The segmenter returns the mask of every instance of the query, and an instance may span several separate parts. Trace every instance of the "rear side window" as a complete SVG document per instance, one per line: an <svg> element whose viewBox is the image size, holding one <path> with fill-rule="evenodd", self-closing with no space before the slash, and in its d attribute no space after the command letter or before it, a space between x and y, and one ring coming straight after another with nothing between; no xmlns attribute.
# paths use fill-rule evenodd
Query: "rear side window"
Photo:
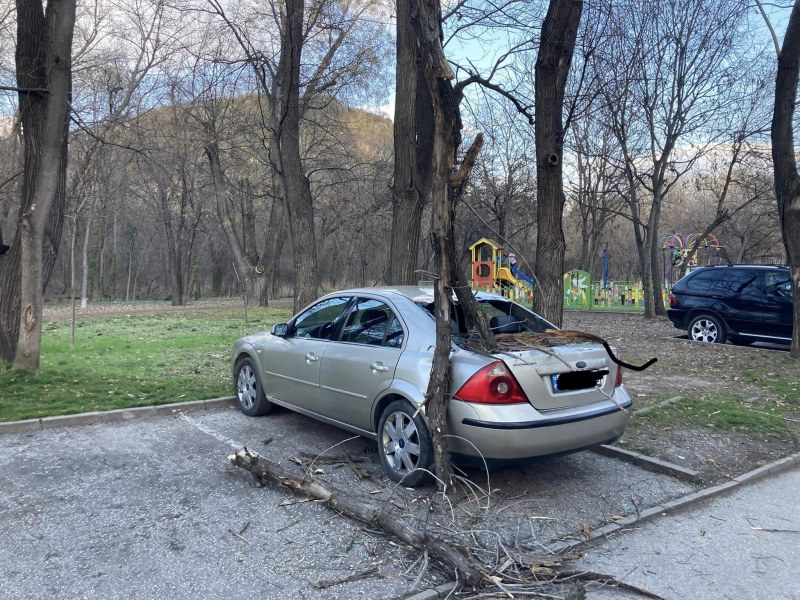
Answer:
<svg viewBox="0 0 800 600"><path fill-rule="evenodd" d="M695 273L686 279L685 284L685 289L689 291L704 293L715 283L719 275L719 271L709 270L703 270Z"/></svg>
<svg viewBox="0 0 800 600"><path fill-rule="evenodd" d="M371 345L383 345L398 347L402 344L403 336L402 327L392 311L386 304L375 299L359 298L353 309L350 313L341 334L341 341Z"/></svg>
<svg viewBox="0 0 800 600"><path fill-rule="evenodd" d="M733 295L760 294L759 273L757 270L749 269L725 269L709 289L710 293L728 296Z"/></svg>

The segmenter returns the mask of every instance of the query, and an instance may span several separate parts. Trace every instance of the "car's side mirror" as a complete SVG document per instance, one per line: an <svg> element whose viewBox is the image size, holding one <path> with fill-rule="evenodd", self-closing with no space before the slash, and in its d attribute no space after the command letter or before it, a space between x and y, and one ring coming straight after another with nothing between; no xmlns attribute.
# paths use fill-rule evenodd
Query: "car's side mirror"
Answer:
<svg viewBox="0 0 800 600"><path fill-rule="evenodd" d="M273 326L271 332L274 335L280 337L286 337L289 331L289 327L287 323L279 323L274 325Z"/></svg>

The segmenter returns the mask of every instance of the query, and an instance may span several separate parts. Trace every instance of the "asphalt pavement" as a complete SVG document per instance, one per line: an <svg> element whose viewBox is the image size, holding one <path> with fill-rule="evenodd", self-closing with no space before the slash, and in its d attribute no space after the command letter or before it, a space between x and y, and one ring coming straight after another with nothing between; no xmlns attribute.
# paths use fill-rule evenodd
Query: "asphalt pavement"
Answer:
<svg viewBox="0 0 800 600"><path fill-rule="evenodd" d="M257 488L248 474L229 465L227 454L244 445L300 472L292 457L314 456L313 475L355 496L423 523L432 518L434 489L405 490L383 478L374 443L285 410L254 420L226 406L197 412L154 415L144 410L90 418L101 422L54 428L55 421L0 434L0 599L89 598L295 599L397 599L448 581L449 577L424 566L420 554L334 513L326 506L271 487ZM458 497L443 503L445 522L472 524L480 515L482 527L522 549L545 551L561 540L578 542L586 531L597 532L697 493L702 487L591 451L539 461L529 467L468 475L492 494L484 498ZM800 529L792 503L800 491L797 472L752 487L785 482L768 503L755 494L743 514L760 520L744 523L719 510L694 521L681 512L637 526L643 528L611 538L591 549L585 566L657 589L667 598L726 598L720 594L694 596L674 586L678 566L682 580L703 552L690 549L689 541L700 536L701 549L723 534L726 522L741 527L722 540L726 547L709 550L709 558L733 555L754 562L758 578L746 581L746 587L768 582L796 592L797 552L787 545L800 541L799 535L776 530ZM632 545L640 531L672 539L674 549L661 541ZM752 539L785 546L752 550L739 542ZM773 593L729 598L798 598ZM682 535L673 534L672 520L689 528ZM696 586L719 572L712 565ZM593 594L618 594L605 588Z"/></svg>
<svg viewBox="0 0 800 600"><path fill-rule="evenodd" d="M797 507L800 496L800 469L796 469L763 479L725 495L710 499L684 511L667 514L626 530L590 548L578 568L609 574L628 583L644 588L668 600L800 600L800 512ZM643 596L608 587L589 587L587 597L591 600L632 599Z"/></svg>

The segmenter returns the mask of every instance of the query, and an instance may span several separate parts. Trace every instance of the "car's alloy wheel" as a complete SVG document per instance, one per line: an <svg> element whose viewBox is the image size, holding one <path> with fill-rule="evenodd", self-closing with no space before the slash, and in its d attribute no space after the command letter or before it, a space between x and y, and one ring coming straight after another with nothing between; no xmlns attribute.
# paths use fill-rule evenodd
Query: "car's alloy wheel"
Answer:
<svg viewBox="0 0 800 600"><path fill-rule="evenodd" d="M253 361L249 358L242 358L237 363L234 372L236 400L237 405L242 412L249 416L258 416L269 413L273 409L273 405L267 400L265 392L255 369Z"/></svg>
<svg viewBox="0 0 800 600"><path fill-rule="evenodd" d="M725 328L718 319L709 315L699 315L692 320L689 326L688 331L690 339L708 343L724 343L726 339L726 335Z"/></svg>
<svg viewBox="0 0 800 600"><path fill-rule="evenodd" d="M379 423L378 442L381 461L387 474L392 480L400 482L407 486L412 487L428 482L432 478L426 470L430 469L432 461L432 445L428 428L421 414L415 414L416 410L411 404L403 400L397 400L388 405L383 412Z"/></svg>

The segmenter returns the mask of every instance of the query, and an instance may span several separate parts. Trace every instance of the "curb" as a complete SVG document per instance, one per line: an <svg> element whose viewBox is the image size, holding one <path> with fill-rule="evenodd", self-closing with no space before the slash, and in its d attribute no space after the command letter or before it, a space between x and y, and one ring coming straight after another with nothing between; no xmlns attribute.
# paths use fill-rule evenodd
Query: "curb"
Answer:
<svg viewBox="0 0 800 600"><path fill-rule="evenodd" d="M630 515L620 520L594 530L587 539L574 542L558 542L550 546L551 550L557 553L570 552L578 550L596 541L624 531L625 529L649 520L689 508L704 501L735 490L745 485L751 484L770 476L785 472L800 465L800 452L794 454L736 477L727 482L713 486L668 502L643 510L635 515Z"/></svg>
<svg viewBox="0 0 800 600"><path fill-rule="evenodd" d="M405 598L404 600L439 600L448 597L454 590L459 583L451 581L440 585L414 594Z"/></svg>
<svg viewBox="0 0 800 600"><path fill-rule="evenodd" d="M5 434L61 427L121 421L152 417L162 415L171 415L188 412L221 408L233 405L233 396L212 399L193 401L101 411L7 422L0 422L0 435Z"/></svg>
<svg viewBox="0 0 800 600"><path fill-rule="evenodd" d="M639 453L614 446L604 445L592 448L592 451L601 455L618 459L635 465L649 471L667 475L692 483L700 483L703 479L700 473L691 469Z"/></svg>

